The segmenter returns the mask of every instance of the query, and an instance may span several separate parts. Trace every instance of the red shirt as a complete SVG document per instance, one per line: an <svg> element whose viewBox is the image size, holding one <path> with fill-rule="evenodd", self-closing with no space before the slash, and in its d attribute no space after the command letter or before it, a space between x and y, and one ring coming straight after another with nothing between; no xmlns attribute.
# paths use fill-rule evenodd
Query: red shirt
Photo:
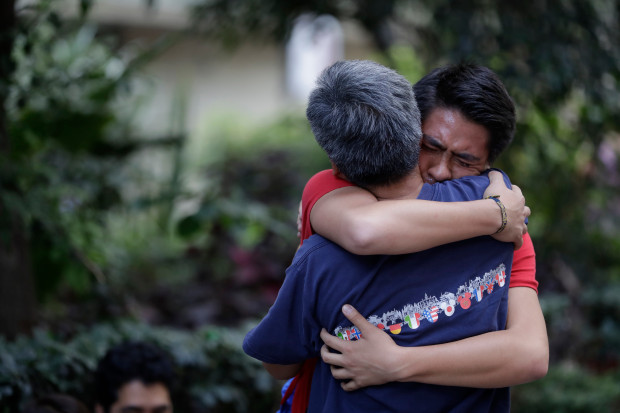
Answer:
<svg viewBox="0 0 620 413"><path fill-rule="evenodd" d="M339 178L333 174L332 170L325 170L316 174L309 180L304 189L302 197L302 218L301 243L315 233L310 223L310 212L317 201L326 194L336 189L355 185L347 181ZM534 289L537 293L538 283L535 277L536 270L535 253L532 241L529 235L525 233L523 246L518 250L514 252L513 262L510 280L510 287L528 287Z"/></svg>

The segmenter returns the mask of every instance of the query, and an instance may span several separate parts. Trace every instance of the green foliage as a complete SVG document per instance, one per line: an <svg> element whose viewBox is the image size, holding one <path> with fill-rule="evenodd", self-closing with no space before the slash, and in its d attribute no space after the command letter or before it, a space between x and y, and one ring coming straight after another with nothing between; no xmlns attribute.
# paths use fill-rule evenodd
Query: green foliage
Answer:
<svg viewBox="0 0 620 413"><path fill-rule="evenodd" d="M222 128L216 132L217 136L207 150L210 156L199 178L207 184L196 212L183 218L177 228L180 235L187 239L203 239L208 245L225 243L226 236L235 244L250 250L270 237L277 237L284 246L288 241L290 246L295 244L294 225L302 190L307 179L318 170L329 167L326 156L314 141L304 117L290 115L275 123L251 132L244 132Z"/></svg>
<svg viewBox="0 0 620 413"><path fill-rule="evenodd" d="M48 1L37 4L36 10L20 16L20 29L15 38L12 57L16 65L6 104L10 121L11 153L14 158L21 158L35 155L52 142L67 151L76 153L92 151L106 139L106 130L115 115L113 104L118 92L127 87L128 64L113 49L114 44L95 38L97 28L83 23L71 24L63 23Z"/></svg>
<svg viewBox="0 0 620 413"><path fill-rule="evenodd" d="M101 251L99 268L105 277L94 287L89 285L80 298L54 288L57 303L49 301L44 308L45 321L63 329L72 324L88 323L94 319L106 319L126 314L153 322L195 328L205 323L224 325L237 325L247 318L264 314L273 302L299 241L296 235L296 218L302 191L307 179L317 171L330 167L327 158L312 137L307 122L302 115L290 115L264 127L243 130L238 121L225 120L211 126L209 135L193 141L182 158L185 167L177 189L178 195L172 197L170 226L161 224L159 217L167 204L156 201L166 183L139 178L123 181L125 187L134 188L119 203L105 212L97 223L104 229L95 240ZM64 278L71 275L65 270ZM53 282L49 274L46 281Z"/></svg>
<svg viewBox="0 0 620 413"><path fill-rule="evenodd" d="M615 281L604 284L595 284L584 286L577 295L558 293L548 293L540 297L541 306L546 320L550 343L561 343L555 346L551 355L553 361L572 360L599 371L607 371L615 368L618 363L618 348L620 348L620 305L617 299L620 289L620 283Z"/></svg>
<svg viewBox="0 0 620 413"><path fill-rule="evenodd" d="M312 137L305 119L299 116L287 116L276 123L252 132L243 133L236 129L232 132L226 128L216 131L215 143L207 149L211 160L203 168L199 179L206 184L194 211L180 218L177 225L177 233L186 244L187 253L183 260L192 264L199 279L212 285L215 290L223 291L215 299L224 301L221 307L230 309L218 317L219 322L226 320L234 322L240 318L252 315L239 308L232 311L231 303L238 300L226 298L235 291L251 290L262 291L256 302L262 304L258 314L263 313L274 298L297 246L296 223L298 207L305 182L316 171L330 167L327 158Z"/></svg>
<svg viewBox="0 0 620 413"><path fill-rule="evenodd" d="M414 83L426 74L426 72L422 61L412 48L406 45L402 44L400 45L393 45L388 49L386 54L378 55L374 60L391 67L406 78L413 84Z"/></svg>
<svg viewBox="0 0 620 413"><path fill-rule="evenodd" d="M534 383L518 386L512 389L512 411L516 413L522 412L535 413L561 412L566 413L589 413L594 411L604 413L610 413L617 412L620 408L620 376L618 372L599 375L575 366L559 366L550 370L546 377Z"/></svg>
<svg viewBox="0 0 620 413"><path fill-rule="evenodd" d="M154 343L170 355L176 368L177 381L173 390L173 399L175 410L189 412L245 412L251 410L257 412L273 411L277 395L276 384L259 362L245 355L241 349L241 344L245 331L211 327L204 327L196 331L184 331L167 328L152 327L131 321L121 321L111 324L99 324L83 330L67 340L42 330L37 330L31 338L20 337L12 343L0 338L0 409L4 413L19 411L21 406L35 396L51 392L69 393L93 407L93 374L99 360L110 347L127 340L139 340Z"/></svg>
<svg viewBox="0 0 620 413"><path fill-rule="evenodd" d="M384 26L386 18L390 16L393 11L395 0L372 1L364 0L349 1L345 0L300 0L293 2L285 0L204 0L198 2L192 7L193 25L194 29L198 30L225 45L233 47L248 39L260 39L274 41L282 41L287 37L295 19L302 13L328 14L341 19L354 19L361 23L368 31L372 33L381 45L388 46L387 31Z"/></svg>
<svg viewBox="0 0 620 413"><path fill-rule="evenodd" d="M135 71L144 61L146 54L131 54L121 49L112 40L98 36L96 27L82 19L71 21L61 18L55 8L57 1L42 1L20 10L11 57L14 67L5 102L9 150L0 153L0 205L13 219L21 220L25 229L39 300L45 300L61 288L67 288L79 294L86 294L92 287L94 281L102 282L105 250L99 241L107 231L104 225L106 211L120 203L122 188L126 181L124 164L128 155L147 145L130 137L129 119L122 115L123 103L137 78ZM80 8L83 17L90 7L91 1L83 1ZM0 234L6 234L10 222L0 222Z"/></svg>

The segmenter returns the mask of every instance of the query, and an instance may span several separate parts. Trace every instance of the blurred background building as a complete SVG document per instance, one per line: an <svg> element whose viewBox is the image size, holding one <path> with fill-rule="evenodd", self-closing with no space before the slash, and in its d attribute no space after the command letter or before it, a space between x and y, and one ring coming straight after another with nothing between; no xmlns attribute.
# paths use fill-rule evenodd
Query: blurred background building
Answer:
<svg viewBox="0 0 620 413"><path fill-rule="evenodd" d="M149 63L144 72L147 81L140 93L145 93L149 97L141 104L145 107L139 114L139 125L147 132L156 133L169 127L172 96L178 96L186 109L186 124L188 132L206 128L209 120L224 115L246 119L250 124L270 122L288 110L305 110L305 100L313 86L315 78L322 69L337 60L366 58L377 49L368 35L355 21L341 22L332 16L308 13L299 17L287 43L248 40L236 48L228 48L218 42L193 33L185 36L171 48ZM166 33L186 30L191 19L189 6L198 3L194 0L154 0L148 8L144 0L106 0L94 2L90 17L105 32L113 34L124 44L147 45ZM67 16L75 15L78 1L65 0Z"/></svg>

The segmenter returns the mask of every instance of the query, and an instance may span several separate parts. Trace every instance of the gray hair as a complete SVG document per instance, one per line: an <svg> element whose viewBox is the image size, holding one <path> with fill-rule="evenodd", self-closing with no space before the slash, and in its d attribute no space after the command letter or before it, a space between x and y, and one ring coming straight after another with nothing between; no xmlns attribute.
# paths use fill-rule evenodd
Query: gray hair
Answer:
<svg viewBox="0 0 620 413"><path fill-rule="evenodd" d="M420 115L411 84L404 77L393 70L372 61L349 60L337 62L323 71L317 81L317 86L310 95L306 114L317 142L326 152L330 159L351 182L363 187L380 186L396 182L411 172L418 164L420 141L422 135Z"/></svg>

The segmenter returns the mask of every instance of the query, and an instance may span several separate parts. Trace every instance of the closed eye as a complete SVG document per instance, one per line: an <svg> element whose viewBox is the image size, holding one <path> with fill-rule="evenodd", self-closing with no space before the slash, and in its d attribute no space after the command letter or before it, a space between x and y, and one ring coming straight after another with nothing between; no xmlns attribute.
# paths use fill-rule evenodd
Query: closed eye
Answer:
<svg viewBox="0 0 620 413"><path fill-rule="evenodd" d="M472 164L471 164L460 159L457 160L457 161L460 166L467 168L472 167Z"/></svg>
<svg viewBox="0 0 620 413"><path fill-rule="evenodd" d="M438 152L442 150L442 148L424 143L423 145L422 143L422 149L423 149L430 152Z"/></svg>

